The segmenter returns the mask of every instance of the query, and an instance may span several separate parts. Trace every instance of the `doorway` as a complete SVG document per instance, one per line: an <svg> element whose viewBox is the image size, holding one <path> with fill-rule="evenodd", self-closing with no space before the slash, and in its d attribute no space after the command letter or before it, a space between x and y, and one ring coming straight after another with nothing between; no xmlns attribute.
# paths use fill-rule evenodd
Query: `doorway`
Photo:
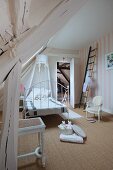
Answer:
<svg viewBox="0 0 113 170"><path fill-rule="evenodd" d="M70 94L69 96L70 92L68 90L67 92L67 88L68 86L70 90L70 63L64 62L57 62L57 100L60 101L64 102L66 103L69 98ZM68 92L68 97L67 95Z"/></svg>

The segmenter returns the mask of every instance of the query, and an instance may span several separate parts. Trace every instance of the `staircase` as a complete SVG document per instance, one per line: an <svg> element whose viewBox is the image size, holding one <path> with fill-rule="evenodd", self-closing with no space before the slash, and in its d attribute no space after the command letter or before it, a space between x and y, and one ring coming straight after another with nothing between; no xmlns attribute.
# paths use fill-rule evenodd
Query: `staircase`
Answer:
<svg viewBox="0 0 113 170"><path fill-rule="evenodd" d="M90 81L91 77L92 79L94 75L94 70L95 60L97 56L97 48L92 49L92 47L90 46L88 54L87 62L85 72L84 78L83 82L81 96L80 95L79 109L81 106L81 104L84 108L85 109L87 101L89 94L90 87L87 82L88 78Z"/></svg>

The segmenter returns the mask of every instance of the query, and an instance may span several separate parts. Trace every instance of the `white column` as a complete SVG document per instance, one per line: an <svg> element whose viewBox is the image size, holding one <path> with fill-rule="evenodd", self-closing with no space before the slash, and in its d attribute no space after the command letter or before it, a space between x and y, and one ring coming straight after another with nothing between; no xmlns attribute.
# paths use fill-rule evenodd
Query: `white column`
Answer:
<svg viewBox="0 0 113 170"><path fill-rule="evenodd" d="M20 80L21 64L22 63L18 62L13 69L9 74L5 82L4 91L4 95L3 114L3 126L1 139L0 150L0 169L3 170L16 170L17 168L17 146L18 132L18 128L19 110L19 86Z"/></svg>

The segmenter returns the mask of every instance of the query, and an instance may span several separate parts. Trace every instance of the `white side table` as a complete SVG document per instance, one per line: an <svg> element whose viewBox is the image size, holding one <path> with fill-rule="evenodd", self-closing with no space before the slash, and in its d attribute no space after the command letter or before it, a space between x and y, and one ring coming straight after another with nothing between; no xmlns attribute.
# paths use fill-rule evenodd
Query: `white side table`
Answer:
<svg viewBox="0 0 113 170"><path fill-rule="evenodd" d="M27 153L22 155L19 155L18 158L23 158L27 156L31 156L34 155L38 158L40 158L42 162L42 166L45 167L45 162L44 147L44 135L45 127L46 127L44 123L40 117L36 118L24 119L20 119L19 122L19 135L21 135L33 133L38 133L39 140L39 144L37 148L36 148L34 152Z"/></svg>

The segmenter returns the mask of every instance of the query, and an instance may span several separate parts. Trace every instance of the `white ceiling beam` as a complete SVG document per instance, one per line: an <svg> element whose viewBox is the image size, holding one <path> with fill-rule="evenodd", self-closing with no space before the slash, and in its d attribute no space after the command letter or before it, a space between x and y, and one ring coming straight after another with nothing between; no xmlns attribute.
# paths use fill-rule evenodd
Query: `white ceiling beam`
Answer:
<svg viewBox="0 0 113 170"><path fill-rule="evenodd" d="M12 32L12 28L9 12L9 7L7 1L1 0L0 1L0 48L2 48L11 38L13 34Z"/></svg>
<svg viewBox="0 0 113 170"><path fill-rule="evenodd" d="M29 14L31 2L31 0L19 0L21 1L13 0L9 0L9 8L11 19L11 23L12 21L14 35L17 37L24 32L29 29Z"/></svg>
<svg viewBox="0 0 113 170"><path fill-rule="evenodd" d="M8 3L10 16L12 26L13 36L16 35L16 13L15 4L15 0L8 0Z"/></svg>
<svg viewBox="0 0 113 170"><path fill-rule="evenodd" d="M4 90L3 113L3 126L1 135L0 152L0 169L3 170L17 170L17 153L18 135L18 124L19 116L18 112L19 104L19 90L20 78L21 64L19 61L10 73L6 81L5 82Z"/></svg>
<svg viewBox="0 0 113 170"><path fill-rule="evenodd" d="M13 58L10 57L10 52L9 51L5 52L1 57L0 55L0 84L1 84L8 73L17 62L19 59L17 57Z"/></svg>

